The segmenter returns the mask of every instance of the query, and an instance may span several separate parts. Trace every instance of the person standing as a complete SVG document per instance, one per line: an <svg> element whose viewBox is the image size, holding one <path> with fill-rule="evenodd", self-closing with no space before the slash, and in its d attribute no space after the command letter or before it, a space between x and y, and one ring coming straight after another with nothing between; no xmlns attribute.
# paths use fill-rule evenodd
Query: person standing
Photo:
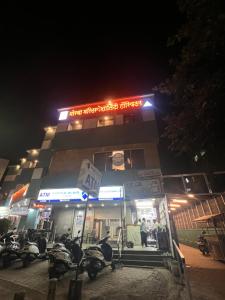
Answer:
<svg viewBox="0 0 225 300"><path fill-rule="evenodd" d="M142 220L142 222L140 228L141 240L142 248L145 244L145 247L147 247L147 230L146 221L144 217Z"/></svg>

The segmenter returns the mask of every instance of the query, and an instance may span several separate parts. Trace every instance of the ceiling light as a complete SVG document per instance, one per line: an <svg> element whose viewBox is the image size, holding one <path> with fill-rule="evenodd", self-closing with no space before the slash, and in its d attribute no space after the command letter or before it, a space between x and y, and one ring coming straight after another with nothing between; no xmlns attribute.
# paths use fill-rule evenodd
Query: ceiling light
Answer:
<svg viewBox="0 0 225 300"><path fill-rule="evenodd" d="M104 204L101 204L102 207L104 207Z"/></svg>
<svg viewBox="0 0 225 300"><path fill-rule="evenodd" d="M171 211L176 211L176 208L172 208L174 207L170 208Z"/></svg>
<svg viewBox="0 0 225 300"><path fill-rule="evenodd" d="M172 199L173 202L180 203L188 203L188 200L180 199Z"/></svg>
<svg viewBox="0 0 225 300"><path fill-rule="evenodd" d="M191 194L186 195L190 198L193 198L196 197L192 194Z"/></svg>
<svg viewBox="0 0 225 300"><path fill-rule="evenodd" d="M78 209L80 206L80 204L77 204Z"/></svg>
<svg viewBox="0 0 225 300"><path fill-rule="evenodd" d="M115 202L114 206L118 206L117 202L116 204Z"/></svg>
<svg viewBox="0 0 225 300"><path fill-rule="evenodd" d="M172 203L168 205L171 207L180 207L182 205L178 204L174 204Z"/></svg>
<svg viewBox="0 0 225 300"><path fill-rule="evenodd" d="M65 208L68 208L69 205L67 204L66 203Z"/></svg>
<svg viewBox="0 0 225 300"><path fill-rule="evenodd" d="M76 119L75 124L79 124L81 123L77 120Z"/></svg>
<svg viewBox="0 0 225 300"><path fill-rule="evenodd" d="M110 117L106 116L105 115L104 120L108 120L109 118Z"/></svg>
<svg viewBox="0 0 225 300"><path fill-rule="evenodd" d="M152 203L148 201L147 202L143 201L145 202L137 202L136 204L136 208L144 208L142 209L152 208L153 207Z"/></svg>
<svg viewBox="0 0 225 300"><path fill-rule="evenodd" d="M92 207L92 204L87 205L90 207Z"/></svg>

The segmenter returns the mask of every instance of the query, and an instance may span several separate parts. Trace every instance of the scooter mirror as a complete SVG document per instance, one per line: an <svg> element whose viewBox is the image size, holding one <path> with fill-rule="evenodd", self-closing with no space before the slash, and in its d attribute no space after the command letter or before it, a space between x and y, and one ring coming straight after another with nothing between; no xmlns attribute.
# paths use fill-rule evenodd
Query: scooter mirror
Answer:
<svg viewBox="0 0 225 300"><path fill-rule="evenodd" d="M79 229L78 234L81 232Z"/></svg>

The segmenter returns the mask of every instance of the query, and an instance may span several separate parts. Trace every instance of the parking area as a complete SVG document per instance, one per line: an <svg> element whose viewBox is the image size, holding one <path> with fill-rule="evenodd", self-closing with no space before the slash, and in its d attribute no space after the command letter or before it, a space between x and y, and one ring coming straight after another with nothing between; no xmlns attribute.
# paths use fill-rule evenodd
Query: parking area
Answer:
<svg viewBox="0 0 225 300"><path fill-rule="evenodd" d="M165 299L172 300L184 299L183 294L184 294L183 287L175 283L174 279L168 270L157 268L150 269L132 268L123 267L113 272L107 268L99 274L96 280L90 281L85 274L82 275L83 281L83 300L100 300L109 299L113 300L122 299L124 300L129 299L135 300L136 299L143 300L141 299L161 300ZM28 300L46 299L48 290L48 276L47 272L48 266L48 261L36 261L26 269L22 269L20 261L16 263L8 269L4 270L0 269L0 299L9 300L13 299L14 292L25 291ZM69 281L72 277L72 273L68 277L63 279L57 283L56 299L59 300L67 299Z"/></svg>
<svg viewBox="0 0 225 300"><path fill-rule="evenodd" d="M181 250L185 257L188 268L187 268L193 296L194 300L225 300L225 289L224 285L225 281L225 263L218 261L213 260L212 256L205 256L197 249L184 245L180 245Z"/></svg>

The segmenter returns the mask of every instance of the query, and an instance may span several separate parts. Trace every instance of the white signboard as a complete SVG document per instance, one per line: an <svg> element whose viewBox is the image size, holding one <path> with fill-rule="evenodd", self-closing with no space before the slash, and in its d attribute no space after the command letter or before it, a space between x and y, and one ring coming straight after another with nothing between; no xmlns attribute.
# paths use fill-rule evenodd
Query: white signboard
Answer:
<svg viewBox="0 0 225 300"><path fill-rule="evenodd" d="M83 199L82 195L82 191L78 188L69 188L65 189L44 189L40 190L37 200L39 200L44 202L49 201L53 201L53 200L57 201L64 200L79 200Z"/></svg>
<svg viewBox="0 0 225 300"><path fill-rule="evenodd" d="M106 187L100 187L99 196L99 200L122 200L124 196L124 191L123 186L110 186Z"/></svg>
<svg viewBox="0 0 225 300"><path fill-rule="evenodd" d="M65 189L44 189L40 190L37 200L41 202L60 202L74 200L80 201L81 199L83 202L83 192L78 188L69 188ZM106 187L100 187L98 198L100 200L118 200L123 199L124 194L123 187L121 186L108 186ZM90 195L90 199L96 199L91 196Z"/></svg>
<svg viewBox="0 0 225 300"><path fill-rule="evenodd" d="M86 192L89 193L94 196L97 196L98 194L101 182L102 176L101 172L88 160L86 159L82 161L82 162L78 179L77 183L77 187Z"/></svg>

